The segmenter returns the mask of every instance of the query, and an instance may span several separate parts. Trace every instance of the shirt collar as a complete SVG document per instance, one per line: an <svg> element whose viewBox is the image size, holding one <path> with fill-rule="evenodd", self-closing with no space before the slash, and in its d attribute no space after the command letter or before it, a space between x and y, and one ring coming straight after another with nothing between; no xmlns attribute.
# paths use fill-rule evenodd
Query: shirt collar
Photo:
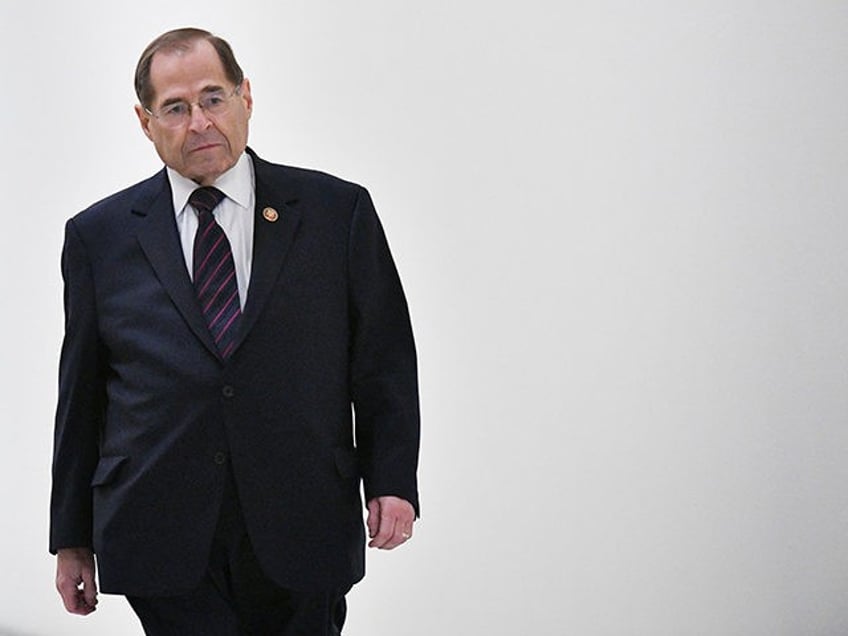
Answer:
<svg viewBox="0 0 848 636"><path fill-rule="evenodd" d="M248 154L243 152L233 167L221 175L213 185L224 193L226 197L234 202L241 208L247 209L250 201L253 187L253 170L252 163ZM175 216L179 218L187 205L189 197L193 191L199 187L197 183L181 175L170 167L166 168L171 187Z"/></svg>

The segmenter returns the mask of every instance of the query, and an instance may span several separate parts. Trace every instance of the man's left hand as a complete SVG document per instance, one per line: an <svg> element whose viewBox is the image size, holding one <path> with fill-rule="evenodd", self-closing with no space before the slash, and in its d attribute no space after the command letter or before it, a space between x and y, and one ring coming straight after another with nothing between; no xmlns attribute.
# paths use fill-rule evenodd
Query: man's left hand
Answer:
<svg viewBox="0 0 848 636"><path fill-rule="evenodd" d="M370 539L369 546L381 549L392 549L404 543L411 538L413 531L413 525L415 518L415 512L413 506L406 500L393 496L381 496L370 500L367 505L368 510L367 525Z"/></svg>

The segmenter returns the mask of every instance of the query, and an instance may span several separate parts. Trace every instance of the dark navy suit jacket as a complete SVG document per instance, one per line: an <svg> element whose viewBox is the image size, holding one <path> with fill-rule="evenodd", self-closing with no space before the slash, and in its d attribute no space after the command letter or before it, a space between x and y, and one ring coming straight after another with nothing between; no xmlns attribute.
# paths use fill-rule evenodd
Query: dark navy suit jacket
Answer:
<svg viewBox="0 0 848 636"><path fill-rule="evenodd" d="M55 433L50 548L91 546L97 555L102 592L154 596L188 591L204 576L226 472L231 464L248 531L260 562L278 584L293 589L335 589L354 584L364 573L364 537L360 483L367 498L392 494L410 501L418 511L417 481L419 417L415 350L405 297L382 229L366 189L322 173L270 164L250 152L255 168L256 202L252 273L236 351L226 362L219 357L197 303L179 243L169 183L164 171L91 207L67 222L62 262L66 319ZM279 213L276 222L265 217L266 207Z"/></svg>

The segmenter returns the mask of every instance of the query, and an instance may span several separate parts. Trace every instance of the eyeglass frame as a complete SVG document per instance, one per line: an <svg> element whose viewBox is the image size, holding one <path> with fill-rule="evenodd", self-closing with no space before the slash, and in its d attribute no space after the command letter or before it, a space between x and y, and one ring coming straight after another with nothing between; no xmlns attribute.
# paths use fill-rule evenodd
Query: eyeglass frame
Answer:
<svg viewBox="0 0 848 636"><path fill-rule="evenodd" d="M178 104L185 104L188 108L187 118L175 126L171 127L177 127L191 121L191 117L195 106L199 108L203 112L206 117L216 117L216 115L209 113L200 102L205 98L201 97L199 100L192 102L180 99L158 109L164 108ZM240 82L227 96L222 98L225 103L229 102L234 96L238 95L244 83ZM149 108L144 105L143 109L148 115L158 120L162 120L162 115L154 112ZM207 97L216 94L219 89L208 91Z"/></svg>

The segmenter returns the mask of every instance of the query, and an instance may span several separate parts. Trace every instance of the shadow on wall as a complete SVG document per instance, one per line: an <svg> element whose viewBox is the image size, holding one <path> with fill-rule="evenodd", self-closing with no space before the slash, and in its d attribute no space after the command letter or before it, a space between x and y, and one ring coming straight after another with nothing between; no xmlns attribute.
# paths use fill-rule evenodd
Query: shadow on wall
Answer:
<svg viewBox="0 0 848 636"><path fill-rule="evenodd" d="M11 629L5 626L0 625L0 636L40 636L36 634L31 632L25 632L19 631L15 629Z"/></svg>

